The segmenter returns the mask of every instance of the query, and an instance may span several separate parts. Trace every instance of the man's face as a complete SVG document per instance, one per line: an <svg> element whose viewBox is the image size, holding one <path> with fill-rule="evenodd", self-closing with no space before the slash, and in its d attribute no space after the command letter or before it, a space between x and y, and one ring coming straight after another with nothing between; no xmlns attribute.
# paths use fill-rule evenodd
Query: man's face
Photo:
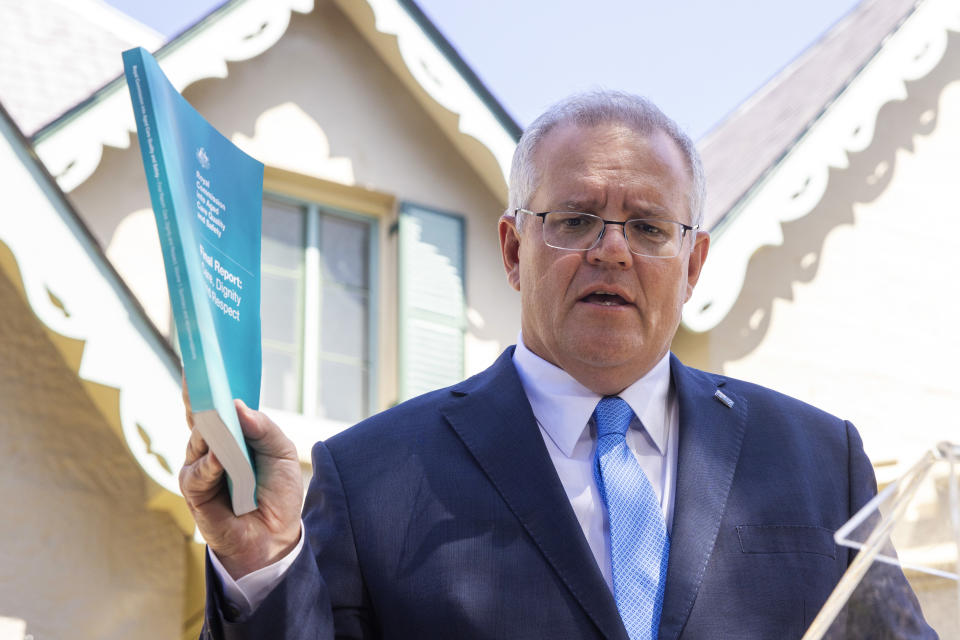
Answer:
<svg viewBox="0 0 960 640"><path fill-rule="evenodd" d="M521 294L523 340L534 353L560 367L596 393L615 394L645 374L665 355L680 321L682 305L690 297L709 247L708 234L688 232L679 255L674 258L652 258L631 254L620 227L608 225L599 245L588 251L571 251L551 248L542 241L542 220L526 215L521 234L510 217L500 220L501 245L508 280ZM528 208L532 211L571 210L587 212L615 222L640 217L662 217L690 224L689 197L692 182L681 151L667 135L658 131L645 137L624 125L613 123L584 128L569 124L556 127L544 138L535 154L541 180Z"/></svg>

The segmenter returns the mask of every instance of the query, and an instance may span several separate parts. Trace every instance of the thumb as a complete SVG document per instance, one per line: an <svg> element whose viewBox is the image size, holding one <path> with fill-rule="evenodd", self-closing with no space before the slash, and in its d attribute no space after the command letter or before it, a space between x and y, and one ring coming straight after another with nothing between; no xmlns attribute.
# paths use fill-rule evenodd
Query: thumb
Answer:
<svg viewBox="0 0 960 640"><path fill-rule="evenodd" d="M294 444L270 418L262 412L251 409L240 399L234 400L240 425L247 442L256 452L270 456L298 460Z"/></svg>

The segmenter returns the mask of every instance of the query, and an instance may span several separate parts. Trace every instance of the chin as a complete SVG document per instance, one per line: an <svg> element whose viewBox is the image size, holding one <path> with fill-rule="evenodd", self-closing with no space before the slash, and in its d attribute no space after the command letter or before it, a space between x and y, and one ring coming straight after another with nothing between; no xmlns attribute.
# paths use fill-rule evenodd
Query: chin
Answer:
<svg viewBox="0 0 960 640"><path fill-rule="evenodd" d="M642 343L633 336L618 336L607 333L599 336L595 339L584 339L576 343L571 350L582 363L597 367L617 367L626 365L636 359L638 353L644 349Z"/></svg>

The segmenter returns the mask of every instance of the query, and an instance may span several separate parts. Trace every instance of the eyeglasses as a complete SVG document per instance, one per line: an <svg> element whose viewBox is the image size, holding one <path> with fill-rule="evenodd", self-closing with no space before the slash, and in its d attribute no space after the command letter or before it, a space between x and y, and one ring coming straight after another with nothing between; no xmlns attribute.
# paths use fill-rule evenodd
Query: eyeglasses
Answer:
<svg viewBox="0 0 960 640"><path fill-rule="evenodd" d="M551 247L566 250L583 251L592 249L599 244L607 225L621 225L629 250L636 255L658 258L670 258L678 256L686 232L698 229L699 225L692 226L677 221L659 218L635 218L623 222L609 221L593 214L573 211L550 211L537 213L521 208L516 208L513 215L522 213L538 217L543 220L543 237L546 244Z"/></svg>

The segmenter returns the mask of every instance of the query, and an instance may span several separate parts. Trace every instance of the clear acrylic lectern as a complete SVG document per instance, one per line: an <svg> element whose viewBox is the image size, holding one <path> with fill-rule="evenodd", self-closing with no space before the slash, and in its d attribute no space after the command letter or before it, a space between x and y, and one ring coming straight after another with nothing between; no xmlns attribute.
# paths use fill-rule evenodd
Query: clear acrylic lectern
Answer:
<svg viewBox="0 0 960 640"><path fill-rule="evenodd" d="M960 460L960 444L942 443L927 453L903 475L886 487L835 534L836 543L859 550L857 555L805 634L803 640L851 638L905 638L926 637L915 630L917 600L926 619L942 639L960 638Z"/></svg>

